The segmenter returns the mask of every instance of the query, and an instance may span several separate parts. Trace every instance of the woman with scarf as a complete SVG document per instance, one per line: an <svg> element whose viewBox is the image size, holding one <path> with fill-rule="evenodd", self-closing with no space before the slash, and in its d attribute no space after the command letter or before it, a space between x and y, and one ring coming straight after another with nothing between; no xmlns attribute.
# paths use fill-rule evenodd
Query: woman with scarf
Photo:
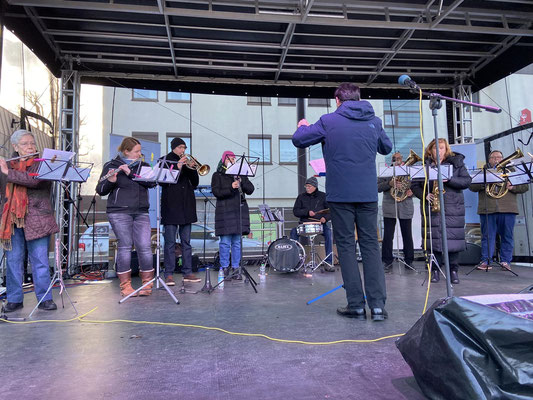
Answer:
<svg viewBox="0 0 533 400"><path fill-rule="evenodd" d="M7 304L4 312L12 312L23 307L23 266L26 248L31 263L34 287L36 296L39 303L39 309L56 311L57 307L53 300L51 290L47 292L50 282L50 275L48 253L50 236L59 231L51 205L50 196L51 182L35 179L39 165L35 160L36 152L36 142L32 133L25 130L17 130L11 136L10 140L15 152L13 157L18 159L10 161L0 160L0 178L3 196L2 201L2 213L0 225L0 240L6 256L7 264L6 276L7 296Z"/></svg>
<svg viewBox="0 0 533 400"><path fill-rule="evenodd" d="M251 195L254 190L254 186L246 176L238 176L228 175L225 173L228 167L235 163L235 154L230 151L225 151L215 173L213 174L211 183L212 187L212 192L217 199L215 214L215 234L220 237L219 250L221 268L223 268L226 276L231 272L233 279L242 280L242 276L240 267L241 251L241 245L240 240L242 235L246 235L250 233L250 226L249 209L244 195ZM231 263L232 271L229 270L230 262L230 249L231 251Z"/></svg>
<svg viewBox="0 0 533 400"><path fill-rule="evenodd" d="M153 258L151 248L151 231L149 215L149 205L148 188L154 187L156 183L137 181L133 180L140 163L145 166L149 165L141 162L141 143L133 137L125 137L118 148L118 154L115 158L104 165L101 176L96 188L97 193L102 196L108 195L107 204L107 215L112 228L118 240L116 264L116 270L120 283L121 295L125 297L134 292L131 283L131 251L134 244L138 256L142 286L154 278ZM147 296L151 294L153 284L149 284L139 292L139 296Z"/></svg>
<svg viewBox="0 0 533 400"><path fill-rule="evenodd" d="M463 191L470 186L471 178L464 164L464 156L459 153L454 153L446 140L441 138L438 142L440 165L452 164L453 168L453 173L449 180L443 181L444 203L439 206L444 207L445 215L445 225L447 240L451 283L459 284L458 271L459 266L458 261L460 252L466 250L465 231L465 208ZM440 211L436 212L431 210L431 204L438 200L436 195L433 191L434 181L429 181L424 192L424 182L412 182L411 190L421 201L421 208L423 203L421 199L426 198L426 215L431 212L431 226L426 226L426 240L429 240L431 228L433 251L439 265L443 268L443 244L441 230L442 224ZM425 165L436 166L436 143L433 139L426 149L424 156ZM440 278L439 270L435 268L432 272L431 282L438 282ZM422 226L422 236L424 233L424 226ZM426 221L429 225L429 216Z"/></svg>

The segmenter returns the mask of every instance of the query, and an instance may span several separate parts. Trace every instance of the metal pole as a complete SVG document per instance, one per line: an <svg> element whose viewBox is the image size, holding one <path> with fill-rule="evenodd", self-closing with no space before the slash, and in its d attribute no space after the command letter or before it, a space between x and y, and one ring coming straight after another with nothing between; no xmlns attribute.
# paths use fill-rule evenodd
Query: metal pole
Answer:
<svg viewBox="0 0 533 400"><path fill-rule="evenodd" d="M297 148L297 158L298 162L297 167L297 174L298 172L297 182L298 188L297 193L300 193L305 184L307 177L307 165L306 148ZM305 106L303 98L297 98L297 122L305 118Z"/></svg>

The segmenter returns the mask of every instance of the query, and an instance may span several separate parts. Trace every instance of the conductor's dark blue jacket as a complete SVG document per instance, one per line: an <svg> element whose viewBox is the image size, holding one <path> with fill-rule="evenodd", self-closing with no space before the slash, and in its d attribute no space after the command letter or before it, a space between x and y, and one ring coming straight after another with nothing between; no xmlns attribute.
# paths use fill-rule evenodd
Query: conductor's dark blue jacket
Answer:
<svg viewBox="0 0 533 400"><path fill-rule="evenodd" d="M335 112L323 115L318 122L309 126L301 126L294 134L292 140L296 147L304 148L314 144L321 143L326 166L326 194L328 202L378 202L376 162L376 153L384 155L389 154L392 149L392 144L382 127L382 121L375 115L371 104L367 101L354 101L350 100L342 103Z"/></svg>

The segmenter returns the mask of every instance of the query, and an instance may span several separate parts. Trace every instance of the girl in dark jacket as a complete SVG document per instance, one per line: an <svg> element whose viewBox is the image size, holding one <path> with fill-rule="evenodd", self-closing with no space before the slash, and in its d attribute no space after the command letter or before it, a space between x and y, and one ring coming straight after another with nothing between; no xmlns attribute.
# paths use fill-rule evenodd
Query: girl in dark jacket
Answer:
<svg viewBox="0 0 533 400"><path fill-rule="evenodd" d="M458 271L458 263L459 253L466 249L465 234L465 210L463 190L467 189L472 181L464 164L464 156L459 153L453 153L446 139L439 139L439 156L441 165L451 164L453 168L453 176L443 183L444 193L444 204L439 205L444 207L445 215L445 220L451 280L454 284L459 284ZM427 226L426 240L429 240L429 229L431 229L433 251L439 265L443 265L443 252L441 229L442 224L440 212L432 212L430 207L433 202L438 200L432 192L434 183L432 181L427 184L425 193L423 190L424 182L414 182L411 187L412 191L419 199L426 198L426 216L431 211L431 218L427 218L427 224L431 219L431 227ZM428 146L424 155L426 165L436 166L436 152L435 139ZM439 269L433 269L431 282L438 282L440 278ZM423 204L421 200L421 209Z"/></svg>
<svg viewBox="0 0 533 400"><path fill-rule="evenodd" d="M104 165L101 176L96 188L97 193L102 196L108 195L107 204L107 213L110 223L118 241L116 268L120 283L121 294L124 298L135 291L131 286L131 249L134 244L138 255L140 268L140 274L143 285L151 280L154 276L153 261L150 238L151 230L148 209L149 211L148 188L154 187L155 183L136 181L132 180L135 176L132 169L137 170L138 164L134 162L141 159L141 143L133 137L125 137L119 147L117 157ZM151 294L151 284L140 290L139 295L146 296ZM102 178L110 173L106 180ZM146 167L149 164L143 163Z"/></svg>
<svg viewBox="0 0 533 400"><path fill-rule="evenodd" d="M235 154L230 151L225 151L222 156L222 160L218 164L217 170L212 177L212 192L217 199L215 214L215 234L220 237L219 250L221 267L225 269L225 275L229 272L227 268L230 266L230 248L231 250L231 266L234 279L243 279L239 268L241 256L240 236L249 234L250 230L249 208L244 195L251 195L254 190L254 186L246 176L236 177L232 175L226 175L225 171L229 166L235 162Z"/></svg>

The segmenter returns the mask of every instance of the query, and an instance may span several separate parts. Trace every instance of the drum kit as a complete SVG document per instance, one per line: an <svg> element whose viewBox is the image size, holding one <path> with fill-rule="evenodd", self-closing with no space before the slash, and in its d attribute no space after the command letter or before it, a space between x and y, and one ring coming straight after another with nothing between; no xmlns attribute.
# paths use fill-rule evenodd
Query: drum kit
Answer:
<svg viewBox="0 0 533 400"><path fill-rule="evenodd" d="M311 260L305 264L306 254L305 249L298 241L284 237L278 239L270 244L267 251L267 260L269 265L276 271L286 273L290 273L299 271L303 268L304 274L309 274L313 272L322 265L325 261L318 263L316 261L317 256L316 254L314 240L316 236L323 233L323 228L322 223L317 220L317 222L304 222L297 227L297 231L298 235L308 237L311 244ZM329 208L318 212L315 214L325 214L329 212Z"/></svg>

